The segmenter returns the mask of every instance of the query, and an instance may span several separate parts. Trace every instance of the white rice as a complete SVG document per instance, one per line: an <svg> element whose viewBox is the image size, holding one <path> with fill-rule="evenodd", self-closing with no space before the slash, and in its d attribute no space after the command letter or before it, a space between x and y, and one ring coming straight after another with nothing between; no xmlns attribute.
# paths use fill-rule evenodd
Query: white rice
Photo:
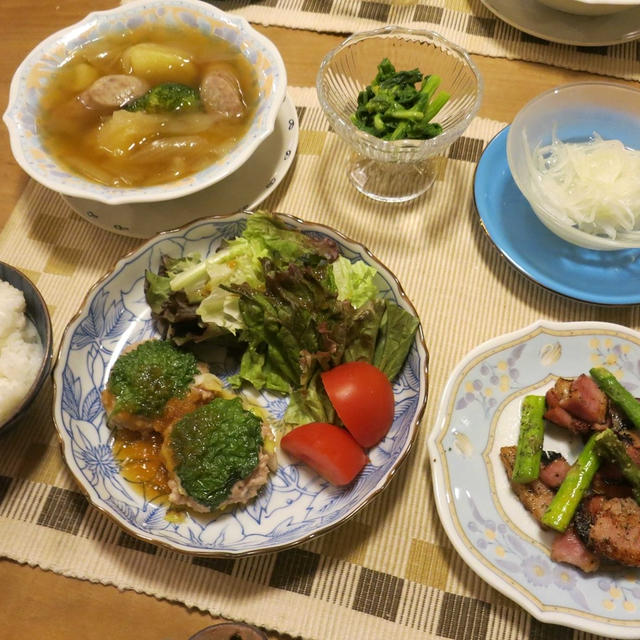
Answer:
<svg viewBox="0 0 640 640"><path fill-rule="evenodd" d="M35 327L25 315L26 305L23 293L6 282L0 280L0 425L13 415L34 381L42 361L43 348Z"/></svg>

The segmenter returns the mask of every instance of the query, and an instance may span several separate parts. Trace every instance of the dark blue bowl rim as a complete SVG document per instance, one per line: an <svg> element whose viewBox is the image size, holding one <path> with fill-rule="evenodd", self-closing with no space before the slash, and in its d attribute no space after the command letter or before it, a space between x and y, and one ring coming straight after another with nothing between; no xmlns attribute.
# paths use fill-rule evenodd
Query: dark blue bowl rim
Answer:
<svg viewBox="0 0 640 640"><path fill-rule="evenodd" d="M4 423L0 424L0 434L3 434L19 422L40 390L46 377L50 374L53 362L53 340L51 320L47 305L40 291L29 277L20 269L6 262L0 261L0 279L4 280L24 293L27 304L27 316L35 325L42 342L44 355L38 372L31 386L16 410ZM44 322L36 323L34 316L34 308L39 311L41 318Z"/></svg>

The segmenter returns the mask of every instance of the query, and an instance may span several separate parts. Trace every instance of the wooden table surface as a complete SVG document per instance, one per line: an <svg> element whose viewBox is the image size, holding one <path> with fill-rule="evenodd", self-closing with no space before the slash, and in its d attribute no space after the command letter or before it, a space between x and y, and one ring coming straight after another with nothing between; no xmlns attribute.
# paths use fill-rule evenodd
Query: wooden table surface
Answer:
<svg viewBox="0 0 640 640"><path fill-rule="evenodd" d="M0 558L0 637L10 639L43 637L48 640L108 638L112 640L185 640L198 629L214 623L216 619L207 614L149 596L61 576ZM56 0L26 4L18 0L1 0L0 15L3 54L0 58L0 109L5 112L11 78L20 61L40 41L55 31L71 24L90 12L115 6L117 0ZM542 91L559 84L596 77L589 74L524 62L473 56L485 79L485 96L479 115L508 123L524 103ZM324 55L342 40L343 36L272 27L256 27L275 43L285 59L290 86L314 86L317 69ZM0 132L0 230L6 222L27 182L27 177L14 160L11 153L6 128L2 125ZM271 633L270 638L284 637Z"/></svg>

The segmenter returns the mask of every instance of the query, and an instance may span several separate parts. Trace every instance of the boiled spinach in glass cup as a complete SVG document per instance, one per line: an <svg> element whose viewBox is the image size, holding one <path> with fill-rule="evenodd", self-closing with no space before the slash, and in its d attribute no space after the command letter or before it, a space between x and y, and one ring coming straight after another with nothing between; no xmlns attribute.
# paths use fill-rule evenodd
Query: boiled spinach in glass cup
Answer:
<svg viewBox="0 0 640 640"><path fill-rule="evenodd" d="M392 26L355 34L325 56L318 73L316 83L319 101L333 129L356 153L348 162L347 173L353 185L367 197L386 202L400 202L412 200L429 189L436 178L437 156L443 155L452 143L462 135L479 109L483 88L481 75L466 52L435 32ZM398 79L404 79L402 90L383 86L395 84ZM395 100L397 106L383 104L385 98L397 98L399 93L401 100ZM369 118L368 96L381 111L372 110ZM393 126L391 114L404 116Z"/></svg>

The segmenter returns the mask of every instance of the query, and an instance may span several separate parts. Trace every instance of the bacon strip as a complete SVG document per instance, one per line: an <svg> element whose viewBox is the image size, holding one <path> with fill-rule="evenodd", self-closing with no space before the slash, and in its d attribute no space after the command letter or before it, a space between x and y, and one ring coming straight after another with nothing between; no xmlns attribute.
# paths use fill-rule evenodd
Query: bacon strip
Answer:
<svg viewBox="0 0 640 640"><path fill-rule="evenodd" d="M562 455L556 452L543 452L539 478L548 487L552 489L557 489L561 484L571 466Z"/></svg>
<svg viewBox="0 0 640 640"><path fill-rule="evenodd" d="M571 382L569 393L567 397L560 400L560 406L571 414L589 423L603 423L606 421L607 401L607 397L592 378L584 374L582 374Z"/></svg>
<svg viewBox="0 0 640 640"><path fill-rule="evenodd" d="M605 498L601 496L596 496L590 499L585 500L580 511L576 516L576 527L580 536L588 547L598 555L631 567L640 567L640 506L631 498Z"/></svg>
<svg viewBox="0 0 640 640"><path fill-rule="evenodd" d="M540 522L542 516L546 510L555 493L550 489L540 480L535 480L526 484L511 482L512 488L525 508ZM500 457L507 474L510 481L512 477L517 448L514 446L500 448Z"/></svg>
<svg viewBox="0 0 640 640"><path fill-rule="evenodd" d="M558 535L554 540L552 544L550 557L553 561L566 563L575 566L588 573L598 570L600 563L599 558L588 549L577 534L572 526L563 533Z"/></svg>
<svg viewBox="0 0 640 640"><path fill-rule="evenodd" d="M601 430L608 426L607 408L608 404L606 396L597 385L593 379L583 374L574 380L559 378L551 389L546 392L547 410L544 417L548 420L575 433L586 433L593 430Z"/></svg>

